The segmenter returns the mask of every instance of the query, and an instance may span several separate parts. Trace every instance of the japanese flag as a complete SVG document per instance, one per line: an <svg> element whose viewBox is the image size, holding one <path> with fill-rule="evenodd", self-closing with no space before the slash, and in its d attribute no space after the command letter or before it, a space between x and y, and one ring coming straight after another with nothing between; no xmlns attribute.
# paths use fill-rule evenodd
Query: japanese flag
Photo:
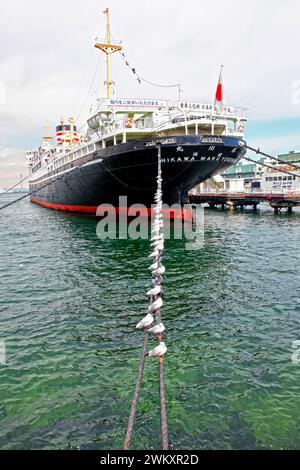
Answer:
<svg viewBox="0 0 300 470"><path fill-rule="evenodd" d="M220 73L217 87L216 92L214 106L215 111L219 113L222 111L223 107L223 80L222 76L223 70L223 66L221 66L221 70Z"/></svg>

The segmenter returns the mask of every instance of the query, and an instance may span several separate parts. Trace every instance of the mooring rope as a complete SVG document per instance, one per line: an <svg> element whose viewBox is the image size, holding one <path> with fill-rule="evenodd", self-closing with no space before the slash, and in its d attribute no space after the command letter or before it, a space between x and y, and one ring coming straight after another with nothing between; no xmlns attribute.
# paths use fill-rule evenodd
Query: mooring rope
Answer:
<svg viewBox="0 0 300 470"><path fill-rule="evenodd" d="M161 358L158 358L159 365L160 387L160 395L161 421L162 443L162 449L164 450L168 450L169 448L168 430L167 421L167 410L165 394L164 370L164 366L163 357L159 357Z"/></svg>
<svg viewBox="0 0 300 470"><path fill-rule="evenodd" d="M252 163L265 167L274 171L275 168L272 166L265 163L259 162L255 160L245 156L242 158ZM280 173L282 173L299 178L300 178L300 175L298 174L293 173L286 170L276 168L276 171Z"/></svg>
<svg viewBox="0 0 300 470"><path fill-rule="evenodd" d="M285 162L282 160L270 155L263 152L258 148L258 149L253 148L247 145L244 147L251 151L274 160L287 166L290 166L300 171L300 167L293 164L294 163ZM265 167L269 169L275 170L276 169L277 172L284 173L291 176L295 177L300 178L300 175L291 172L283 169L275 168L274 167L265 163L259 162L249 158L249 157L244 156L243 158L247 160L252 163L256 163L257 164Z"/></svg>
<svg viewBox="0 0 300 470"><path fill-rule="evenodd" d="M1 196L5 195L11 191L19 185L29 178L29 176L27 176L25 177L11 187L9 188L5 191L1 193L0 192L0 196Z"/></svg>
<svg viewBox="0 0 300 470"><path fill-rule="evenodd" d="M31 196L35 194L39 191L39 189L35 189L37 190L30 191L21 197L14 200L0 207L0 210L4 209L19 202L20 201ZM46 188L48 186L53 183L53 181L51 177L50 179L47 183L43 185L42 189ZM25 179L30 177L29 176L25 178ZM59 176L58 178L60 178Z"/></svg>
<svg viewBox="0 0 300 470"><path fill-rule="evenodd" d="M254 152L263 156L274 160L278 162L279 163L292 167L298 170L300 170L300 166L298 166L294 164L291 162L285 162L285 161L275 157L266 153L261 151L260 148L256 149L247 145L245 145L246 148Z"/></svg>
<svg viewBox="0 0 300 470"><path fill-rule="evenodd" d="M123 449L129 449L132 438L142 380L145 363L149 334L154 334L159 344L149 352L149 357L157 357L159 368L160 401L161 423L161 431L162 449L165 450L169 449L167 418L167 411L165 393L164 370L164 355L168 349L162 339L162 334L166 330L161 320L161 308L163 304L162 296L163 294L162 285L165 268L162 264L162 258L164 247L163 222L162 209L162 183L161 160L161 145L157 143L158 151L158 164L157 191L155 195L155 199L156 205L154 210L156 214L154 220L151 233L151 244L153 251L149 257L154 261L150 267L152 274L152 282L151 289L146 293L150 300L150 304L148 307L148 314L137 324L136 328L141 329L145 331L145 340L142 350L136 385L132 401L130 414ZM155 324L153 327L154 320L153 313L155 313Z"/></svg>
<svg viewBox="0 0 300 470"><path fill-rule="evenodd" d="M165 344L162 340L162 333L166 330L161 320L161 308L163 302L161 297L163 293L161 286L165 269L162 263L162 259L164 248L163 221L162 210L162 180L161 157L161 145L158 143L158 187L156 196L157 204L156 208L157 214L153 225L155 233L158 221L158 226L159 230L158 235L158 239L153 241L154 247L154 251L150 256L155 253L155 258L158 265L158 270L153 272L152 287L154 292L159 292L154 297L155 300L152 304L152 306L157 305L156 312L156 327L153 328L153 331L159 344L153 351L150 351L149 355L156 355L158 360L160 384L160 400L161 422L161 428L162 450L169 450L167 418L167 411L165 393L164 370L164 355L167 350ZM153 238L157 238L155 234Z"/></svg>
<svg viewBox="0 0 300 470"><path fill-rule="evenodd" d="M145 330L145 338L144 343L141 354L140 363L138 371L138 375L135 389L132 401L130 415L128 421L128 423L126 435L123 448L126 450L128 450L130 446L134 428L134 426L137 410L138 401L141 387L146 358L149 335Z"/></svg>

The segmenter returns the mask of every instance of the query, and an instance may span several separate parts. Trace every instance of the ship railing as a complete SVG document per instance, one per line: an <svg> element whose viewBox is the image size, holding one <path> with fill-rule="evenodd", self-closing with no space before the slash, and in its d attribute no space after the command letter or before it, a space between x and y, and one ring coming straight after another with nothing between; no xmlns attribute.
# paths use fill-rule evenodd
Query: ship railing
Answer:
<svg viewBox="0 0 300 470"><path fill-rule="evenodd" d="M156 110L161 111L166 110L177 109L187 114L196 113L203 113L203 115L209 115L215 118L233 117L246 118L248 108L241 106L224 106L219 113L210 104L191 102L160 100L145 98L138 99L128 98L97 98L97 106L99 111L105 111L113 108L114 112L141 112L141 110Z"/></svg>
<svg viewBox="0 0 300 470"><path fill-rule="evenodd" d="M269 190L257 188L248 188L240 190L227 189L221 188L207 188L206 190L200 191L196 189L192 190L190 194L196 195L198 194L202 196L208 196L214 194L238 196L239 195L260 195L265 196L269 195L278 196L286 195L295 196L300 196L300 191L298 190L286 189L278 190Z"/></svg>
<svg viewBox="0 0 300 470"><path fill-rule="evenodd" d="M100 37L96 37L95 40L96 43L103 44L107 44L107 38ZM122 41L114 40L109 43L112 45L121 45L122 43Z"/></svg>

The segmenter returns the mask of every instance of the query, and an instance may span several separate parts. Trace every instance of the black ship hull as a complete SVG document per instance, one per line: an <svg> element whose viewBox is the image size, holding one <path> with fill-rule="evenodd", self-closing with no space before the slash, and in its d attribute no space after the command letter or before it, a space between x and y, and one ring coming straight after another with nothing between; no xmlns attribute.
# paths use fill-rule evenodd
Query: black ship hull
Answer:
<svg viewBox="0 0 300 470"><path fill-rule="evenodd" d="M157 142L161 144L162 171L163 183L163 203L170 205L178 204L182 206L188 202L188 192L199 183L235 164L246 153L245 142L239 138L212 136L178 136L174 137L129 142L99 150L40 177L32 175L30 182L31 201L49 208L66 211L95 214L99 205L111 205L120 210L125 210L134 203L150 208L153 203L156 186L158 153Z"/></svg>

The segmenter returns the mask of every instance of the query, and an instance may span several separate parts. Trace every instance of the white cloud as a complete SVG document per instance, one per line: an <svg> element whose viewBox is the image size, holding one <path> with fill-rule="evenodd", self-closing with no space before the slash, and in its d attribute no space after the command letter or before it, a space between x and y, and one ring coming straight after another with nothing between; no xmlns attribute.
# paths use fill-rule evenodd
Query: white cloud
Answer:
<svg viewBox="0 0 300 470"><path fill-rule="evenodd" d="M1 79L0 81L0 106L5 104L6 102L6 86L5 81L4 83Z"/></svg>
<svg viewBox="0 0 300 470"><path fill-rule="evenodd" d="M27 173L27 165L24 154L25 154L25 149L9 148L0 148L0 167L1 171L0 178L0 186L7 188L12 185L15 184L21 174L25 176Z"/></svg>

